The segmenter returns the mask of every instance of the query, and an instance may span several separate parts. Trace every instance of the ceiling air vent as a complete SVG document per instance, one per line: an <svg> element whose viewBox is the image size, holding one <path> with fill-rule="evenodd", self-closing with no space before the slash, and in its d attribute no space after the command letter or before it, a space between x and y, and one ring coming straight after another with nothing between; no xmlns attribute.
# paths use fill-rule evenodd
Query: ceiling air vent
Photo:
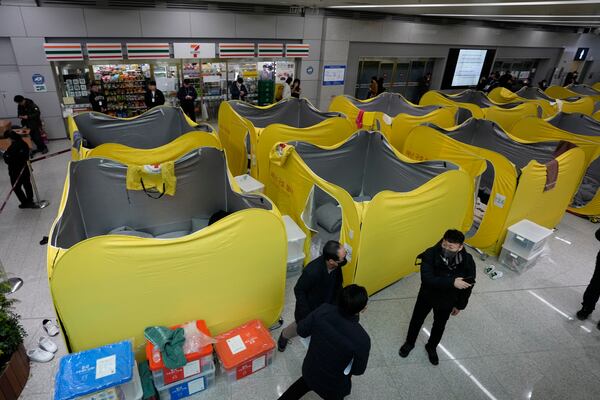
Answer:
<svg viewBox="0 0 600 400"><path fill-rule="evenodd" d="M107 5L112 8L154 8L156 5L154 0L108 0Z"/></svg>
<svg viewBox="0 0 600 400"><path fill-rule="evenodd" d="M166 8L182 9L209 10L209 4L206 2L201 2L193 0L166 0Z"/></svg>
<svg viewBox="0 0 600 400"><path fill-rule="evenodd" d="M39 0L39 6L71 6L71 7L75 6L92 7L96 6L96 0L74 0L70 1L66 0Z"/></svg>

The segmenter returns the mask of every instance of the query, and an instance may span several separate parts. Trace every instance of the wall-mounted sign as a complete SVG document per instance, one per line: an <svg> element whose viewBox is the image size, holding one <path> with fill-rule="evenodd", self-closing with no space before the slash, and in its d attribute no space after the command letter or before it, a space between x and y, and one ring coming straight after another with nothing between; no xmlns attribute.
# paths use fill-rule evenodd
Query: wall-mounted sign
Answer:
<svg viewBox="0 0 600 400"><path fill-rule="evenodd" d="M310 66L306 68L306 74L308 75L312 75L314 71L314 68L311 66Z"/></svg>
<svg viewBox="0 0 600 400"><path fill-rule="evenodd" d="M287 57L294 58L307 58L309 55L310 48L310 44L286 44L285 56Z"/></svg>
<svg viewBox="0 0 600 400"><path fill-rule="evenodd" d="M45 43L44 48L45 54L48 61L64 61L79 60L83 60L83 54L82 47L80 43Z"/></svg>
<svg viewBox="0 0 600 400"><path fill-rule="evenodd" d="M574 57L574 61L583 61L586 59L589 52L589 48L578 48L576 52Z"/></svg>
<svg viewBox="0 0 600 400"><path fill-rule="evenodd" d="M257 47L258 47L258 57L283 57L284 51L284 46L282 43L276 44L278 43L259 43Z"/></svg>
<svg viewBox="0 0 600 400"><path fill-rule="evenodd" d="M343 85L344 83L346 65L324 65L323 82L323 86L334 85Z"/></svg>
<svg viewBox="0 0 600 400"><path fill-rule="evenodd" d="M219 58L234 58L255 57L255 44L251 43L219 43Z"/></svg>
<svg viewBox="0 0 600 400"><path fill-rule="evenodd" d="M216 47L215 43L173 43L174 51L174 58L191 59L197 58L204 59L211 59L216 57Z"/></svg>
<svg viewBox="0 0 600 400"><path fill-rule="evenodd" d="M170 43L127 43L127 59L143 59L166 58L170 58Z"/></svg>
<svg viewBox="0 0 600 400"><path fill-rule="evenodd" d="M33 87L35 92L47 92L47 88L45 82L45 77L38 73L36 73L32 75L32 77Z"/></svg>
<svg viewBox="0 0 600 400"><path fill-rule="evenodd" d="M119 60L123 59L122 47L121 43L87 43L87 47L88 57L91 60Z"/></svg>

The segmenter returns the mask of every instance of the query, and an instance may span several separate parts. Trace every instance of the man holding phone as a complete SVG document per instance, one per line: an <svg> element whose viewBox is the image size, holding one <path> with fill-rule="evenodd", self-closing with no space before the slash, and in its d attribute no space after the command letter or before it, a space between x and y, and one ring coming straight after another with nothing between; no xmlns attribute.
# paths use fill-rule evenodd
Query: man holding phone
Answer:
<svg viewBox="0 0 600 400"><path fill-rule="evenodd" d="M407 357L414 346L420 330L428 314L433 310L434 319L429 340L425 347L430 361L434 365L438 365L439 361L436 349L442 337L446 323L450 315L455 316L465 309L475 282L476 267L473 258L464 248L464 234L460 231L451 229L446 232L440 242L428 249L418 257L421 261L421 277L422 283L413 312L405 342L400 349L399 354L403 358Z"/></svg>

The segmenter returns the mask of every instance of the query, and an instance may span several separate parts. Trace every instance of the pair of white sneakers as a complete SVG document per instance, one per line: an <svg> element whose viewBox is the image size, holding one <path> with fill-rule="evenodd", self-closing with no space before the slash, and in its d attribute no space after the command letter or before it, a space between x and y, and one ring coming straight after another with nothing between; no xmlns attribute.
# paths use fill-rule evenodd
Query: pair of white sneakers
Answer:
<svg viewBox="0 0 600 400"><path fill-rule="evenodd" d="M58 350L57 345L47 336L43 336L38 339L38 348L27 350L27 355L29 359L36 362L45 363L50 361L54 358L55 354ZM58 326L49 320L44 320L43 325L44 329L49 336L54 336L58 335L59 331Z"/></svg>
<svg viewBox="0 0 600 400"><path fill-rule="evenodd" d="M499 279L503 276L503 272L499 270L498 271L494 265L490 265L484 268L484 273L485 273L493 280Z"/></svg>

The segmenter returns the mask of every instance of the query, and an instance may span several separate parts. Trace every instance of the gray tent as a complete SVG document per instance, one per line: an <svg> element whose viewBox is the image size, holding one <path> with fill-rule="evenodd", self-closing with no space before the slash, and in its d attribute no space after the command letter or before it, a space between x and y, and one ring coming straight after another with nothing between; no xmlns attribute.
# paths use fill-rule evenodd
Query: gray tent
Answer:
<svg viewBox="0 0 600 400"><path fill-rule="evenodd" d="M600 92L587 85L581 84L572 84L567 86L566 87L566 88L574 92L584 96L600 96Z"/></svg>
<svg viewBox="0 0 600 400"><path fill-rule="evenodd" d="M175 162L176 192L173 196L167 195L161 196L156 192L128 190L126 186L127 166L107 159L93 158L71 162L68 173L69 184L65 207L54 229L50 244L60 248L68 248L85 239L110 233L144 237L171 238L183 236L207 226L211 217L218 212L230 213L249 208L271 209L271 204L261 196L253 195L243 195L233 191L230 186L225 159L223 152L214 148L206 147L191 152Z"/></svg>
<svg viewBox="0 0 600 400"><path fill-rule="evenodd" d="M309 103L307 99L291 98L278 102L267 108L260 108L241 101L230 101L229 103L236 113L245 118L251 121L256 128L264 128L269 125L277 123L299 128L306 128L317 124L329 118L336 117L343 117L342 113L332 112L321 112Z"/></svg>
<svg viewBox="0 0 600 400"><path fill-rule="evenodd" d="M456 94L450 96L444 93L440 93L450 100L457 102L469 103L474 104L482 108L487 108L493 106L510 109L522 103L518 102L514 103L502 104L495 104L488 98L484 92L469 89Z"/></svg>
<svg viewBox="0 0 600 400"><path fill-rule="evenodd" d="M137 117L130 119L122 119L95 112L82 113L74 117L77 129L73 134L73 147L79 148L82 143L85 148L91 149L106 143L116 143L139 149L150 149L162 146L171 142L186 133L193 131L213 132L213 128L207 124L190 125L186 119L185 115L180 107L161 106L156 107Z"/></svg>
<svg viewBox="0 0 600 400"><path fill-rule="evenodd" d="M523 87L517 91L516 94L521 97L526 99L533 100L546 100L550 102L554 102L555 100L544 93L541 89L532 87Z"/></svg>

